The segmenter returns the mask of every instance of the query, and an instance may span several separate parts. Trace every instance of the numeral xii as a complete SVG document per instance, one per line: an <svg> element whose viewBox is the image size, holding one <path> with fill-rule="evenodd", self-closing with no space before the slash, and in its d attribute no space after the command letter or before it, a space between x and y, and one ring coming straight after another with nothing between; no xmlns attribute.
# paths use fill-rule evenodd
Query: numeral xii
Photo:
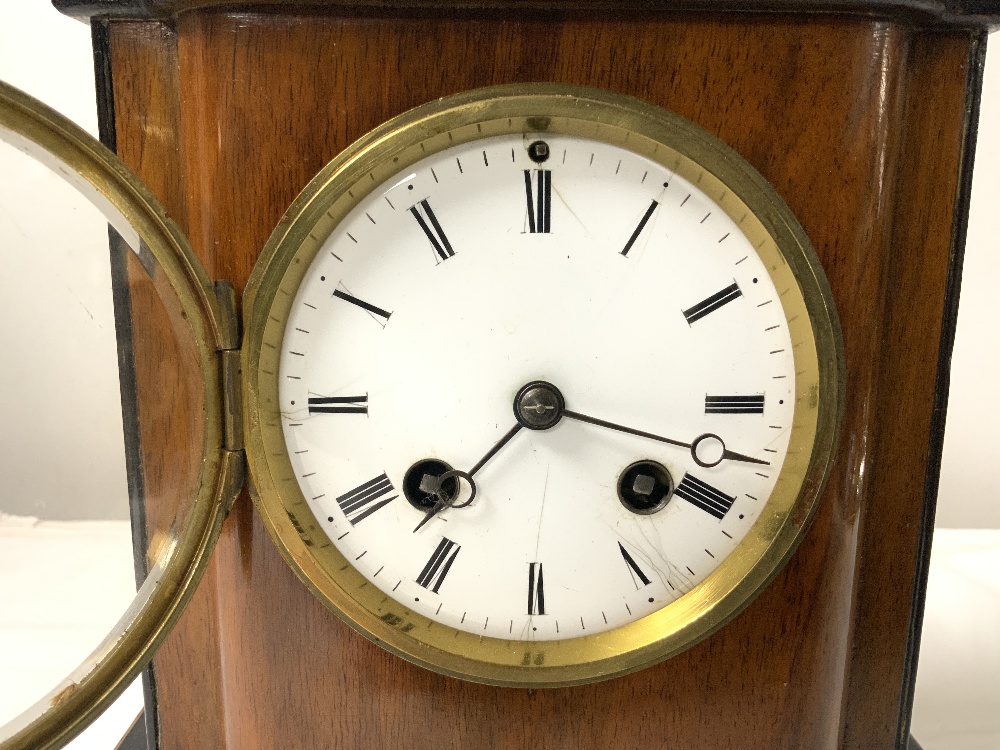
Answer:
<svg viewBox="0 0 1000 750"><path fill-rule="evenodd" d="M529 233L551 233L551 170L526 170L524 172Z"/></svg>

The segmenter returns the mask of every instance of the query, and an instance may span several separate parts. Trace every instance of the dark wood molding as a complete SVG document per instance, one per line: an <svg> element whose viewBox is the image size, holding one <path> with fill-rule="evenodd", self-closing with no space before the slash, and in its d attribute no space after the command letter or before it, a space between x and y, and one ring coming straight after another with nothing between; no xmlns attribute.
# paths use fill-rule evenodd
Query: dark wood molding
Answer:
<svg viewBox="0 0 1000 750"><path fill-rule="evenodd" d="M134 567L137 587L141 586L148 574L146 551L149 546L145 496L145 482L142 461L140 417L137 397L134 334L132 322L132 298L128 275L128 259L132 252L118 232L108 225L112 299L115 320L120 398L122 412L123 442L129 503ZM117 146L109 25L106 20L94 20L91 27L99 139L106 147L116 152ZM141 675L146 710L136 721L129 733L129 738L141 731L145 745L151 750L156 749L156 682L154 668L151 663Z"/></svg>
<svg viewBox="0 0 1000 750"><path fill-rule="evenodd" d="M933 537L950 386L951 364L957 326L968 225L987 44L985 31L978 38L970 50L968 72L967 94L963 156L955 206L951 250L952 254L943 313L933 420L928 449L928 458L915 579L913 604L910 617L899 731L900 738L909 736L920 646Z"/></svg>
<svg viewBox="0 0 1000 750"><path fill-rule="evenodd" d="M764 0L759 3L740 0L556 0L244 0L235 3L231 0L52 0L54 6L63 13L82 19L101 17L128 19L170 19L183 12L208 9L226 10L300 12L311 10L371 11L448 11L516 13L525 12L565 13L652 14L691 12L828 14L860 15L883 18L905 18L917 23L946 26L985 27L1000 25L1000 0Z"/></svg>

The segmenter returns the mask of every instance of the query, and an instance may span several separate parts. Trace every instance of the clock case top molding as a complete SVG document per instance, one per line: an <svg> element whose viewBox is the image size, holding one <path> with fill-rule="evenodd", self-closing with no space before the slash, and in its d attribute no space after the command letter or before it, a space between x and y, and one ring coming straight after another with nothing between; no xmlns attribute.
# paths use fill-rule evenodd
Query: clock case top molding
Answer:
<svg viewBox="0 0 1000 750"><path fill-rule="evenodd" d="M474 685L425 671L389 655L344 626L300 584L275 550L245 493L236 501L199 590L159 652L147 679L152 735L160 748L395 745L515 748L531 735L538 747L642 746L867 748L906 745L937 482L986 33L1000 14L1000 3L766 3L752 16L741 3L636 4L609 15L607 3L435 4L345 6L339 3L55 2L68 13L92 16L103 140L137 171L191 240L210 277L229 280L240 295L259 252L295 195L324 164L364 133L413 106L459 91L495 84L543 80L608 88L658 104L695 121L736 148L773 184L805 227L826 269L841 318L847 361L847 416L835 465L812 529L789 565L745 612L710 639L661 665L613 681L539 692ZM114 261L132 494L143 538L153 539L185 504L192 463L178 417L160 395L164 383L184 378L149 342L158 339L148 282L134 255L122 251Z"/></svg>
<svg viewBox="0 0 1000 750"><path fill-rule="evenodd" d="M747 2L743 0L561 0L377 0L354 2L348 0L245 0L235 3L224 0L52 0L54 6L65 14L80 18L169 19L185 11L221 8L302 10L366 8L398 11L408 9L439 10L473 10L589 12L602 11L666 12L789 13L859 14L934 24L983 27L996 25L1000 16L1000 3L995 0L767 0L763 2Z"/></svg>

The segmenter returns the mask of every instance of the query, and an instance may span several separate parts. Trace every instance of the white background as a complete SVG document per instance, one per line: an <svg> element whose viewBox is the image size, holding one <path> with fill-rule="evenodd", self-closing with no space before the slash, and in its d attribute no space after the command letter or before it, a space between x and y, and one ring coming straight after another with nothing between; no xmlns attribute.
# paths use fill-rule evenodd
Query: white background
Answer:
<svg viewBox="0 0 1000 750"><path fill-rule="evenodd" d="M0 144L0 273L0 298L4 313L0 324L0 513L49 519L128 519L113 309L111 304L107 226L96 211L45 169L5 144ZM60 15L44 0L14 3L0 0L0 78L58 109L96 136L96 101L88 26Z"/></svg>
<svg viewBox="0 0 1000 750"><path fill-rule="evenodd" d="M949 529L1000 529L1000 456L995 448L1000 402L994 394L1000 361L1000 257L995 242L1000 233L1000 84L1000 57L995 50L988 56L957 339L955 347L937 520L938 534L930 583L913 732L927 750L1000 747L1000 683L1000 600L996 531L953 532ZM41 480L35 497L15 493L9 473L0 473L0 511L66 518L80 512L82 498L76 489L81 476L100 475L96 495L117 498L111 510L98 511L107 518L123 512L124 483L113 322L109 295L98 279L90 291L74 282L44 304L66 304L57 334L65 340L84 338L97 354L96 373L104 372L111 386L82 398L51 384L29 396L28 390L0 392L0 450L23 443L37 426L11 424L14 406L30 397L57 407L50 414L64 443L89 446L83 463L68 452L55 462L51 451L36 450L37 465L18 466ZM96 135L95 99L89 28L54 11L46 0L3 1L0 11L0 77L50 104ZM0 340L0 369L18 357L37 357L37 351L13 353L11 340ZM13 269L4 253L12 241L0 235L0 277L8 281ZM94 275L85 267L107 264L106 243L82 268L80 276ZM53 498L73 499L72 510L59 509ZM32 366L41 372L55 367L37 360ZM66 278L75 279L77 273L59 265ZM37 379L26 369L26 388ZM78 236L67 236L66 247L77 243ZM11 179L0 163L0 180ZM64 371L67 382L78 379L74 373ZM98 425L95 414L104 414L107 420ZM74 319L80 327L76 332L67 326Z"/></svg>

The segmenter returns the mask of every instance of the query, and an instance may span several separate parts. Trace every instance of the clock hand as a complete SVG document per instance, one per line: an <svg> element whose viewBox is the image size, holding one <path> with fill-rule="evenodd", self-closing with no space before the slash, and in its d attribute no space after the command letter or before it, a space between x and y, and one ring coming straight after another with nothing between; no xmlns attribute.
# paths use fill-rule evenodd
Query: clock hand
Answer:
<svg viewBox="0 0 1000 750"><path fill-rule="evenodd" d="M733 451L727 449L721 437L713 433L702 434L690 443L676 440L614 423L569 410L562 410L562 416L629 434L647 438L675 446L689 448L693 459L701 467L713 467L719 464L724 459L769 466L769 462ZM721 456L713 461L706 461L698 456L697 447L706 441L717 441L722 447Z"/></svg>
<svg viewBox="0 0 1000 750"><path fill-rule="evenodd" d="M453 470L444 473L437 477L440 486L448 479L454 477L465 479L471 486L471 495L467 500L459 504L454 504L454 500L457 496L448 497L442 494L438 494L438 501L426 512L424 517L414 529L414 533L418 530L439 512L448 507L460 508L468 506L476 496L477 488L473 476L517 434L523 426L517 422L468 472Z"/></svg>
<svg viewBox="0 0 1000 750"><path fill-rule="evenodd" d="M521 430L522 424L516 423L484 456L468 473L470 476L474 475Z"/></svg>
<svg viewBox="0 0 1000 750"><path fill-rule="evenodd" d="M651 439L690 450L693 460L702 467L714 467L725 459L755 464L769 465L768 461L762 460L727 449L721 437L713 433L706 433L699 436L691 443L680 441L628 427L565 409L565 400L557 387L547 381L530 381L518 391L514 401L514 412L519 424L534 430L546 430L556 425L563 416L618 431ZM698 447L706 443L717 442L722 454L713 460L706 460L698 455Z"/></svg>

